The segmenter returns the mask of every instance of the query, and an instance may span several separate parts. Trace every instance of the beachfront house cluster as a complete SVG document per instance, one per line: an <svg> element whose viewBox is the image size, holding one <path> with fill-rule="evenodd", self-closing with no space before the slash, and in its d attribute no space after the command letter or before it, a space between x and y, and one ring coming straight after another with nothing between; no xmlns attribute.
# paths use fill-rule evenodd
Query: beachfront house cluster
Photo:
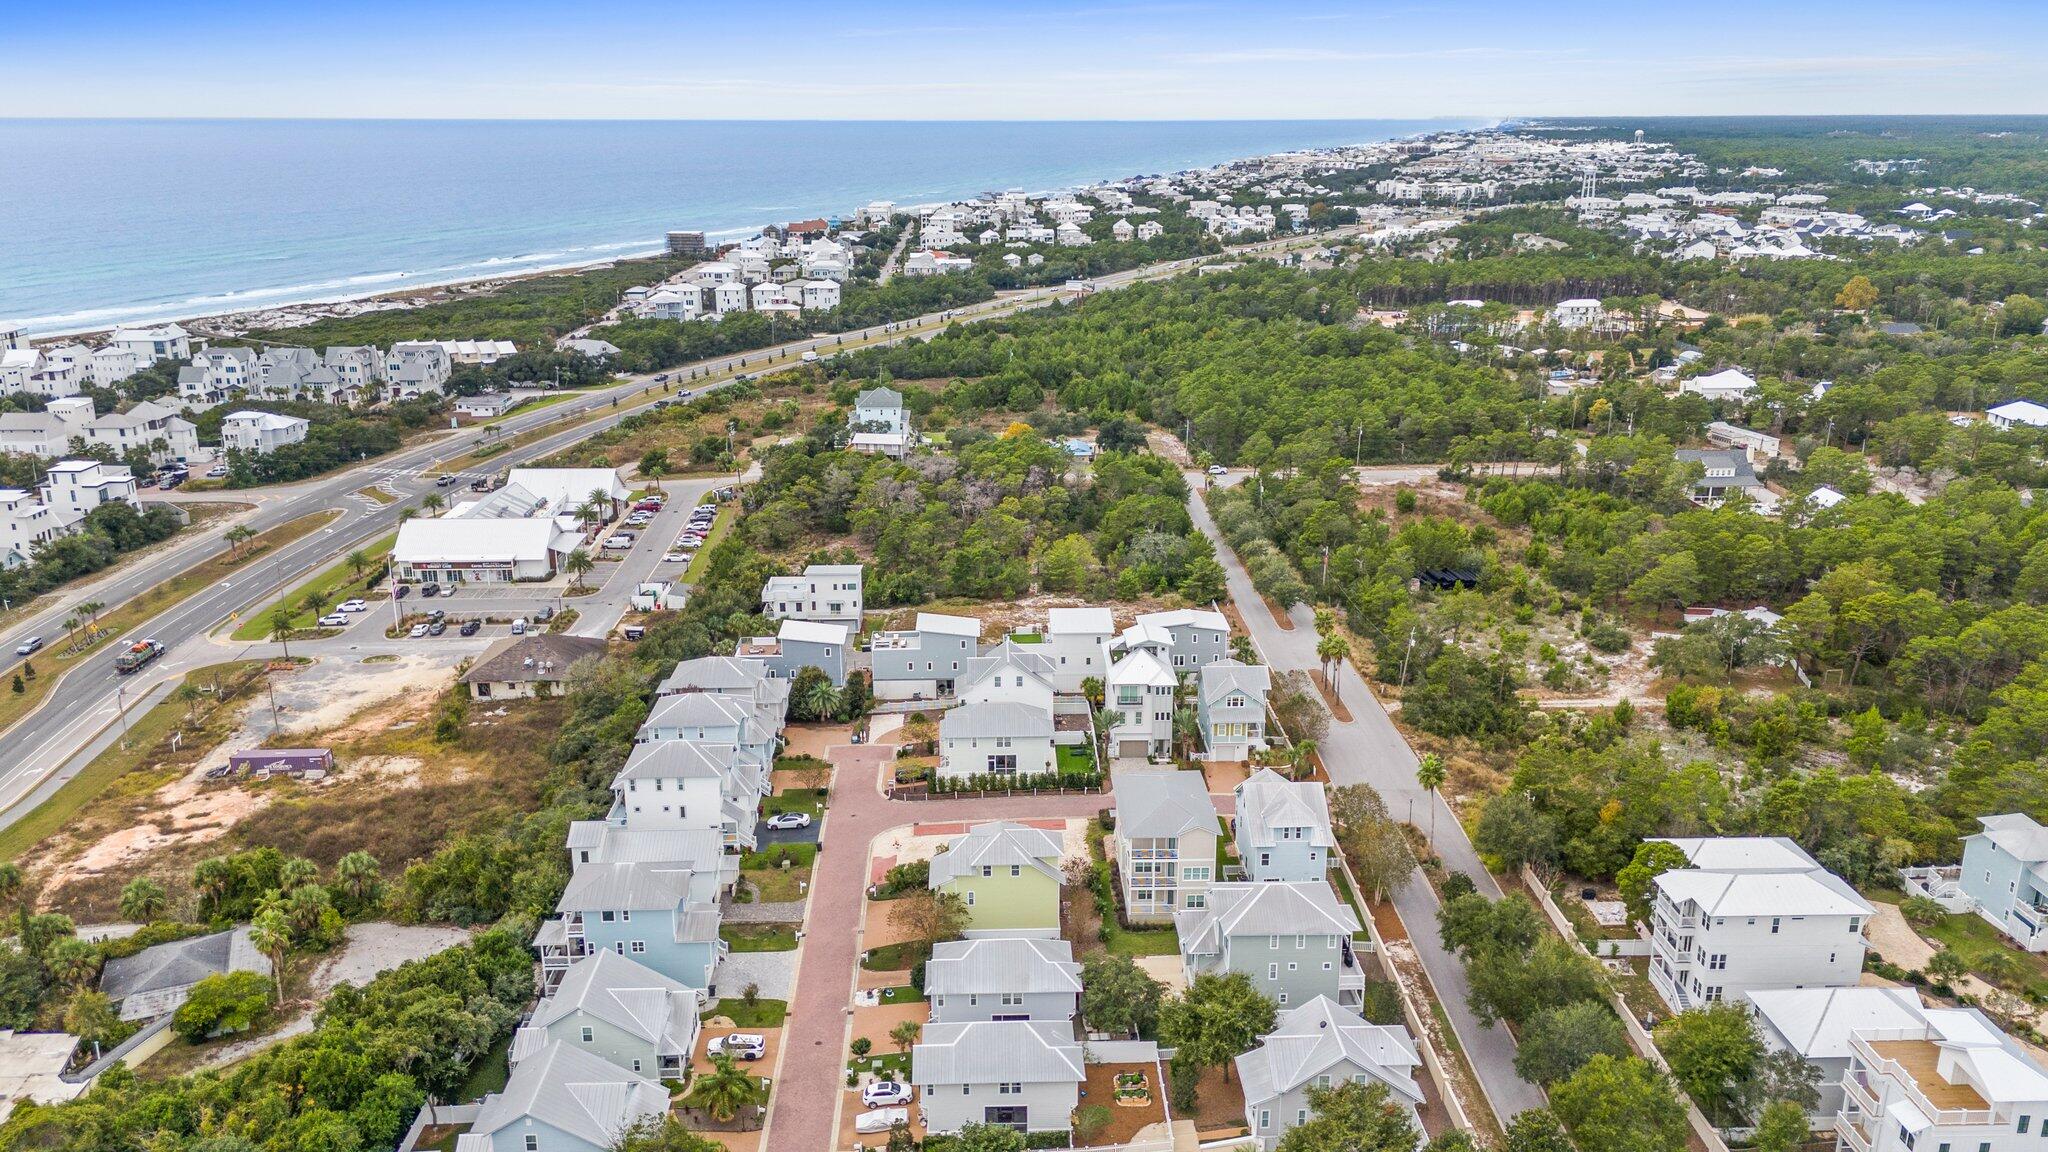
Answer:
<svg viewBox="0 0 2048 1152"><path fill-rule="evenodd" d="M639 318L677 321L718 320L732 313L749 312L793 318L839 307L843 283L851 277L859 251L855 234L834 235L828 221L816 219L785 224L718 250L716 259L699 263L658 284L627 290L624 307Z"/></svg>

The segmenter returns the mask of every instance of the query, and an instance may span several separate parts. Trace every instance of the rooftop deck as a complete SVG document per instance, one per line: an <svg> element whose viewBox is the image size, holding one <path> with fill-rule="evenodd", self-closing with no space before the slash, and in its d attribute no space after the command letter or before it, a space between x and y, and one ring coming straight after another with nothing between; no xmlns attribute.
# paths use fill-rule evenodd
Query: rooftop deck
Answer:
<svg viewBox="0 0 2048 1152"><path fill-rule="evenodd" d="M1884 1040L1870 1042L1869 1047L1881 1057L1894 1062L1910 1077L1923 1095L1939 1109L1989 1110L1990 1105L1975 1089L1966 1084L1952 1084L1937 1072L1940 1049L1930 1040Z"/></svg>

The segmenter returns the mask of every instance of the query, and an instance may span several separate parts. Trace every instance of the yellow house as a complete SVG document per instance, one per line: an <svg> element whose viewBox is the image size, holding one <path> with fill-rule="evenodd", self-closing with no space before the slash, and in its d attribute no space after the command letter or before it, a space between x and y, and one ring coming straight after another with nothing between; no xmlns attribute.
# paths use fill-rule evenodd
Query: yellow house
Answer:
<svg viewBox="0 0 2048 1152"><path fill-rule="evenodd" d="M951 842L930 862L929 887L961 896L969 912L968 936L1004 935L1057 937L1060 925L1061 851L1059 838L1050 832L1004 821L981 824Z"/></svg>

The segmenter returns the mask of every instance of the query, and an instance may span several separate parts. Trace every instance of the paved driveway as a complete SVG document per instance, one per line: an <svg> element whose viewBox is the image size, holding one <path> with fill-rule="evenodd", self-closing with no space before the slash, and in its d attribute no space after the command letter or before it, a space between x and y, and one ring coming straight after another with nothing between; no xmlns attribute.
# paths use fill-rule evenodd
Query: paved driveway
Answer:
<svg viewBox="0 0 2048 1152"><path fill-rule="evenodd" d="M1415 782L1417 757L1354 668L1346 661L1336 676L1339 694L1354 717L1348 724L1333 717L1319 751L1332 780L1338 784L1367 783L1380 793L1392 814L1416 813L1416 824L1429 827L1429 809L1435 805L1435 847L1448 868L1468 874L1480 891L1496 899L1502 894L1479 860L1456 817L1444 802ZM1443 947L1437 929L1438 900L1431 886L1418 875L1394 893L1392 901L1497 1117L1504 1125L1520 1112L1548 1106L1542 1091L1514 1072L1515 1044L1505 1029L1484 1027L1467 1006L1469 986L1462 963ZM1278 670L1313 670L1319 667L1312 613L1302 604L1291 607L1291 631L1279 627L1201 501L1202 475L1189 472L1189 510L1195 524L1214 542L1230 591L1264 660Z"/></svg>
<svg viewBox="0 0 2048 1152"><path fill-rule="evenodd" d="M826 752L835 769L833 800L826 818L802 952L786 1027L782 1063L762 1147L819 1150L835 1148L835 1112L842 1094L848 1020L858 973L859 930L866 903L868 845L881 832L914 822L1086 817L1111 804L1110 795L1095 795L917 802L889 800L878 789L879 766L893 758L893 745L836 745Z"/></svg>

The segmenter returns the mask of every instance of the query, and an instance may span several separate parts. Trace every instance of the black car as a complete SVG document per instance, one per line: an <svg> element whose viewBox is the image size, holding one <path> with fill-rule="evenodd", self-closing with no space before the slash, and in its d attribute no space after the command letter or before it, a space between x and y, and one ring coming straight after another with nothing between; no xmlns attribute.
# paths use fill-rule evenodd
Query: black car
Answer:
<svg viewBox="0 0 2048 1152"><path fill-rule="evenodd" d="M428 625L428 635L437 636L444 634L446 630L446 623L441 620L434 620Z"/></svg>
<svg viewBox="0 0 2048 1152"><path fill-rule="evenodd" d="M421 585L421 596L431 598L437 596L440 591L439 586L431 583Z"/></svg>
<svg viewBox="0 0 2048 1152"><path fill-rule="evenodd" d="M543 606L536 614L535 619L540 622L546 622L552 619L555 614L555 609L551 606Z"/></svg>
<svg viewBox="0 0 2048 1152"><path fill-rule="evenodd" d="M405 598L410 594L411 586L407 584L395 584L392 595L395 600L401 600Z"/></svg>
<svg viewBox="0 0 2048 1152"><path fill-rule="evenodd" d="M481 622L475 619L471 619L464 622L459 629L459 634L465 637L474 635L480 630Z"/></svg>

